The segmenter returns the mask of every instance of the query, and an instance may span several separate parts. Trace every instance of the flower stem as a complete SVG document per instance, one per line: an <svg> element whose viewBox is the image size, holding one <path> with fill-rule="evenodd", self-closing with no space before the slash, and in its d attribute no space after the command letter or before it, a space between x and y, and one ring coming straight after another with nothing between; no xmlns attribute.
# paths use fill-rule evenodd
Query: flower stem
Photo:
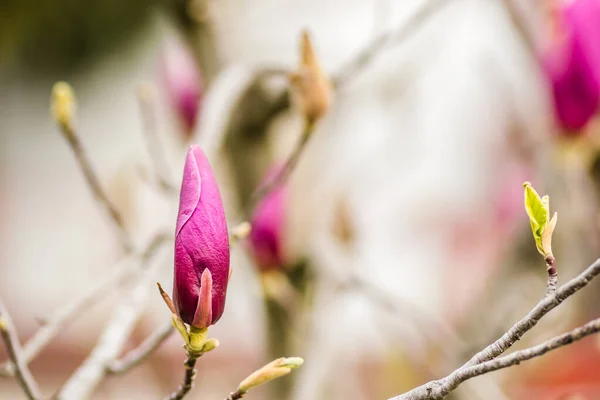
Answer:
<svg viewBox="0 0 600 400"><path fill-rule="evenodd" d="M182 383L179 387L177 391L172 393L163 399L165 400L179 400L183 399L192 388L196 373L195 365L199 356L194 356L190 355L184 363L185 371L184 379Z"/></svg>
<svg viewBox="0 0 600 400"><path fill-rule="evenodd" d="M265 299L265 306L267 314L267 327L268 353L269 359L275 359L290 354L291 346L290 340L291 330L289 316L282 304L275 299L267 297ZM289 397L292 386L292 381L289 377L286 379L278 379L274 381L269 385L271 392L271 398L280 400L284 400Z"/></svg>

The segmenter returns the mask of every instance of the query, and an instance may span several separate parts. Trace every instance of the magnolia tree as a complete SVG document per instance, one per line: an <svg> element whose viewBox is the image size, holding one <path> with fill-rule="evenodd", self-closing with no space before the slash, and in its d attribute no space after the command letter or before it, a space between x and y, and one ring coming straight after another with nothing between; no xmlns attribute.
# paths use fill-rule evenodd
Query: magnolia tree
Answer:
<svg viewBox="0 0 600 400"><path fill-rule="evenodd" d="M97 202L112 223L125 253L137 261L133 267L120 270L63 308L22 345L6 308L0 302L0 331L9 356L0 373L16 379L28 399L38 400L44 397L28 365L68 323L126 277L136 282L116 307L93 350L53 398L64 400L88 399L108 375L125 373L141 363L175 331L181 336L184 357L181 384L164 399L183 399L192 391L199 358L219 348L219 340L208 336L210 327L218 323L225 311L228 283L233 272L230 263L230 251L233 246L243 245L255 260L261 280L273 360L250 374L223 399L241 399L253 388L271 381L277 399L287 398L291 382L281 378L302 365L305 360L290 355L290 325L285 322L289 315L310 306L314 276L304 263L289 261L282 242L287 183L321 119L332 109L334 94L352 74L356 73L395 37L403 38L441 6L439 2L429 0L400 29L375 38L341 73L330 75L321 68L307 32L301 34L300 63L295 71L268 70L263 74L288 76L288 91L272 105L275 109L296 108L304 118L299 141L285 162L270 169L261 183L252 191L246 215L238 221L226 221L218 182L203 147L189 143L179 191L179 206L174 232L160 232L143 248L137 248L126 228L123 218L103 188L80 140L76 124L76 101L72 86L63 82L56 83L52 91L51 114L72 151ZM398 395L392 399L443 399L466 381L543 355L600 331L600 318L534 346L504 354L550 312L590 283L600 272L600 259L561 286L559 279L560 264L552 250L553 234L560 230L557 213L551 213L549 196L540 196L529 182L524 182L524 205L534 239L530 244L536 248L547 271L546 291L535 306L501 335L447 375ZM540 67L551 91L557 125L570 135L578 135L597 113L600 100L600 2L596 0L574 0L566 2L549 1L547 5L551 40L538 47L523 23L517 25L535 53L539 53ZM161 67L170 100L180 119L184 140L192 141L202 90L202 79L192 58L186 53L177 53ZM134 350L121 354L141 313L157 267L153 260L158 250L170 242L174 243L173 286L171 296L159 283L156 295L161 295L172 317ZM154 175L150 178L167 196L177 192L177 185L169 179L160 144L152 126L147 126L146 139L154 164ZM377 303L386 307L395 302L370 287L360 276L351 275L347 281L374 295ZM337 227L339 237L352 236L346 209L341 210ZM142 106L148 111L152 101L152 90L145 88L139 92ZM202 359L203 367L210 368L211 359Z"/></svg>

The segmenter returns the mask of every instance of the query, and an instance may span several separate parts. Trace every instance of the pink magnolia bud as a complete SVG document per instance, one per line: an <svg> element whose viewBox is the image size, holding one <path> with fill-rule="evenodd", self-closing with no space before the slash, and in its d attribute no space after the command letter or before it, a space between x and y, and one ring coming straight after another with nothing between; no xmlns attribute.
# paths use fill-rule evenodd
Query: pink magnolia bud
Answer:
<svg viewBox="0 0 600 400"><path fill-rule="evenodd" d="M556 117L561 125L568 130L577 130L582 128L598 110L600 102L600 0L572 0L552 2L552 22L554 29L550 45L543 57L543 66L551 85Z"/></svg>
<svg viewBox="0 0 600 400"><path fill-rule="evenodd" d="M262 271L280 268L284 264L283 249L283 243L285 211L285 187L279 186L262 199L256 207L251 219L251 230L249 238L249 243L250 249L258 266ZM277 167L272 169L264 181L268 182L276 177L282 168Z"/></svg>
<svg viewBox="0 0 600 400"><path fill-rule="evenodd" d="M228 279L230 258L228 232L222 203L218 187L207 159L200 147L192 145L188 151L184 170L175 238L175 251L173 301L179 317L185 322L197 328L205 328L217 322L223 314L225 304Z"/></svg>
<svg viewBox="0 0 600 400"><path fill-rule="evenodd" d="M203 91L202 89L203 81L197 64L187 47L183 44L176 41L172 41L163 49L160 60L160 72L169 100L179 117L185 133L187 137L191 136L196 125Z"/></svg>

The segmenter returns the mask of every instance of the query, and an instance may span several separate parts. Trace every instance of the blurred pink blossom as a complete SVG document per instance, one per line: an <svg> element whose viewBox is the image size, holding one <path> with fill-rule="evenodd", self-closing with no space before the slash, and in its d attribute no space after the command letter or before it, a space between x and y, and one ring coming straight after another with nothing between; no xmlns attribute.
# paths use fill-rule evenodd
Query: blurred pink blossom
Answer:
<svg viewBox="0 0 600 400"><path fill-rule="evenodd" d="M597 111L600 103L600 0L572 0L570 1L557 1L552 4L552 18L553 32L550 44L542 56L543 67L551 86L556 117L561 125L568 130L574 131L583 128Z"/></svg>
<svg viewBox="0 0 600 400"><path fill-rule="evenodd" d="M165 45L161 52L159 70L160 78L166 89L169 101L177 114L182 124L184 135L189 138L192 135L198 119L199 109L201 104L203 91L203 80L198 66L190 50L185 44L172 40Z"/></svg>
<svg viewBox="0 0 600 400"><path fill-rule="evenodd" d="M286 191L284 186L279 186L267 195L256 207L251 219L251 223L252 229L249 238L249 246L256 262L258 266L261 270L267 270L280 268L284 265L283 246L283 239L285 227L285 205ZM278 166L271 169L265 178L265 182L271 181L282 169Z"/></svg>

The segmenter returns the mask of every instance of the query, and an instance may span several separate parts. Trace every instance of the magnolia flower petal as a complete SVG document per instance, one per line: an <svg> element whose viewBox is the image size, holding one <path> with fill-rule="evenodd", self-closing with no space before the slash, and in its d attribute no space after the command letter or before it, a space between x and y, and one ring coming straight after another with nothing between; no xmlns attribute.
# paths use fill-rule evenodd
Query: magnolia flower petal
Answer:
<svg viewBox="0 0 600 400"><path fill-rule="evenodd" d="M202 274L201 279L200 293L198 298L198 302L192 324L194 327L201 328L205 328L211 325L212 321L212 276L209 270L205 269Z"/></svg>
<svg viewBox="0 0 600 400"><path fill-rule="evenodd" d="M175 264L174 273L173 296L173 301L177 313L184 322L191 324L194 316L198 300L200 282L197 276L192 259L181 242L181 238L175 238Z"/></svg>
<svg viewBox="0 0 600 400"><path fill-rule="evenodd" d="M178 236L183 226L190 218L196 209L200 200L202 182L196 158L196 151L197 146L190 146L190 151L188 151L187 157L185 165L180 196L180 203L176 229L176 236Z"/></svg>

